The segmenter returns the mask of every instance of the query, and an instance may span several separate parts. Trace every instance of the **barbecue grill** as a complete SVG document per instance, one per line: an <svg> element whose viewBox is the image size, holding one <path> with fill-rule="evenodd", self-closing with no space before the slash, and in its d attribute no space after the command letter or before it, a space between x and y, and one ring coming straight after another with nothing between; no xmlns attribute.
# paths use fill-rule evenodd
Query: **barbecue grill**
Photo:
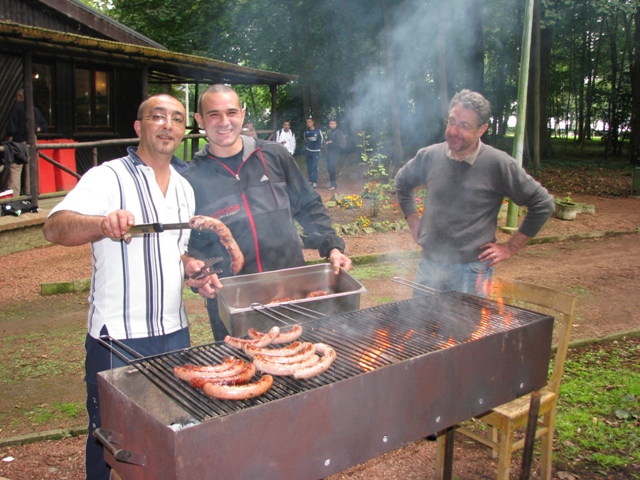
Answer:
<svg viewBox="0 0 640 480"><path fill-rule="evenodd" d="M125 479L321 479L465 420L546 385L554 318L458 292L436 292L422 296L356 311L318 318L303 324L302 341L327 343L335 348L338 357L329 371L310 380L295 380L290 377L274 377L274 386L263 396L243 401L218 401L174 378L172 371L175 365L220 362L225 355L243 355L225 344L212 344L130 361L131 365L98 374L103 428L98 430L108 463ZM264 312L284 318L297 306L284 305Z"/></svg>

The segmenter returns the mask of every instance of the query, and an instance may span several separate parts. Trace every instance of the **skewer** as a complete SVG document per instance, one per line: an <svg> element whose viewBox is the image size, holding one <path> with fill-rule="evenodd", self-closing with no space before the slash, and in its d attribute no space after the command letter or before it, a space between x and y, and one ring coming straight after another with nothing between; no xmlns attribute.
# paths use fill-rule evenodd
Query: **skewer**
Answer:
<svg viewBox="0 0 640 480"><path fill-rule="evenodd" d="M251 308L277 322L279 322L285 325L291 325L300 323L300 319L292 317L283 312L282 309L308 318L309 319L317 319L324 315L314 310L303 307L299 305L281 304L277 306L266 305L255 302L251 304Z"/></svg>
<svg viewBox="0 0 640 480"><path fill-rule="evenodd" d="M401 285L405 286L410 287L422 293L433 294L438 293L442 293L439 290L419 284L415 282L401 278L396 276L397 277L392 277L392 281Z"/></svg>

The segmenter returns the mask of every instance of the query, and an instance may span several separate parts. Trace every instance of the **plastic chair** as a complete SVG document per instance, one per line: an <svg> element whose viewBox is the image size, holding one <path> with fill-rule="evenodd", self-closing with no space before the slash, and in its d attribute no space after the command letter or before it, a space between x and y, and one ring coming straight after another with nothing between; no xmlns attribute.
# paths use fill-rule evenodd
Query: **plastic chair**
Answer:
<svg viewBox="0 0 640 480"><path fill-rule="evenodd" d="M554 316L558 331L558 339L551 377L548 384L540 390L541 395L538 425L535 438L542 438L541 451L541 466L540 479L551 480L553 439L559 390L568 348L570 335L576 309L577 297L548 288L514 280L494 278L491 290L492 298L502 299L505 303L534 310L533 305L544 308L547 314ZM482 434L465 427L459 427L455 430L493 449L492 458L498 457L497 480L508 480L509 476L512 452L524 447L524 438L515 441L515 431L521 427L526 427L531 395L528 394L498 407L476 418L489 426L486 436ZM437 443L437 457L442 460L446 445L445 436L440 434ZM438 462L438 478L442 478L442 463Z"/></svg>

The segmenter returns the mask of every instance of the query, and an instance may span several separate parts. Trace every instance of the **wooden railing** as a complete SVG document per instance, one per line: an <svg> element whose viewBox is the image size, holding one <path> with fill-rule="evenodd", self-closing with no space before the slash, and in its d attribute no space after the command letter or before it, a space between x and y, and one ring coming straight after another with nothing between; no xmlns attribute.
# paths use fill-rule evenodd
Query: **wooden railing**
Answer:
<svg viewBox="0 0 640 480"><path fill-rule="evenodd" d="M90 148L92 151L92 166L98 166L98 151L100 147L113 146L130 146L139 144L139 138L122 139L106 140L88 142L58 143L47 143L37 144L36 150L38 157L51 164L55 167L79 179L81 175L42 152L41 150L86 149ZM183 158L187 158L189 154L189 146L188 142L191 141L191 152L197 151L199 140L207 136L199 133L192 133L185 136L182 142ZM34 189L32 185L30 195L24 195L0 200L0 204L18 199L25 200L30 200L33 205L37 207L37 201L33 201L33 195ZM41 198L39 183L37 186L37 198ZM0 146L0 152L4 153L4 147ZM46 196L55 196L57 193L51 193Z"/></svg>
<svg viewBox="0 0 640 480"><path fill-rule="evenodd" d="M36 149L38 156L55 167L79 179L81 175L42 152L41 150L83 149L92 148L92 166L98 166L98 148L108 146L130 146L139 144L139 138L123 139L106 140L87 142L59 143L54 143L38 144ZM199 130L191 130L192 133L185 135L182 142L183 158L187 159L189 155L189 149L193 153L198 151L199 139L206 138L206 134L196 133ZM34 188L32 185L30 195L23 195L9 199L0 200L0 204L19 199L30 199L35 207L38 201L34 202L32 196L34 192ZM258 137L268 140L272 140L275 136L275 132L268 130L257 130ZM41 198L39 183L37 186L37 198ZM57 193L48 193L48 197L55 196ZM4 147L0 146L0 152L4 152ZM191 143L191 148L189 148L189 140Z"/></svg>

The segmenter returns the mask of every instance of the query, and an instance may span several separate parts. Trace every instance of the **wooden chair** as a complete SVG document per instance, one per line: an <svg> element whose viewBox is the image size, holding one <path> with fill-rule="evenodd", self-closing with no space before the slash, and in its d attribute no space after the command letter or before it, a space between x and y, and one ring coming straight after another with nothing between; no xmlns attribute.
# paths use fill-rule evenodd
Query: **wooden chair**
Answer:
<svg viewBox="0 0 640 480"><path fill-rule="evenodd" d="M541 395L539 415L542 417L538 422L535 439L542 438L541 453L541 480L551 480L552 452L557 402L577 301L577 297L548 288L514 280L494 278L492 288L492 298L501 298L505 303L515 305L532 310L537 310L534 305L542 308L542 312L554 316L558 331L558 339L551 377L548 384L540 390ZM492 448L492 458L498 457L497 480L508 480L509 476L512 452L524 446L524 438L515 441L515 431L521 427L526 427L531 395L529 394L502 405L476 418L489 426L486 436L464 427L458 427L457 431L483 444ZM445 435L439 435L437 445L437 458L442 460L446 448ZM441 460L437 460L438 478L442 478L443 466Z"/></svg>

